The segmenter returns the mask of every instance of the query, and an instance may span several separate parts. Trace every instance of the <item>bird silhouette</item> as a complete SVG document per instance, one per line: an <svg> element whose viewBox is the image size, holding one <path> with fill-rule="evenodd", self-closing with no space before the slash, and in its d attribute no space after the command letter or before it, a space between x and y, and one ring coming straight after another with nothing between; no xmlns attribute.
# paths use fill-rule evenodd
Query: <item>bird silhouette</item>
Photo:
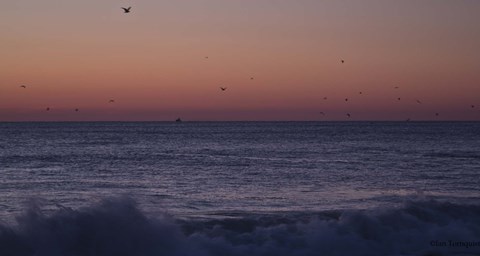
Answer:
<svg viewBox="0 0 480 256"><path fill-rule="evenodd" d="M114 99L110 99L109 102L110 103L114 103L116 101Z"/></svg>
<svg viewBox="0 0 480 256"><path fill-rule="evenodd" d="M22 85L19 87L23 88L26 88L26 85Z"/></svg>
<svg viewBox="0 0 480 256"><path fill-rule="evenodd" d="M346 103L349 99L347 98L345 98Z"/></svg>
<svg viewBox="0 0 480 256"><path fill-rule="evenodd" d="M126 7L121 7L124 11L124 13L130 13L131 7L125 8Z"/></svg>
<svg viewBox="0 0 480 256"><path fill-rule="evenodd" d="M320 112L321 115L325 116L325 113L324 112Z"/></svg>
<svg viewBox="0 0 480 256"><path fill-rule="evenodd" d="M77 108L74 110L77 112L80 110Z"/></svg>
<svg viewBox="0 0 480 256"><path fill-rule="evenodd" d="M50 111L50 107L48 107L47 106L46 111Z"/></svg>
<svg viewBox="0 0 480 256"><path fill-rule="evenodd" d="M349 119L351 116L351 115L352 114L348 113L346 114Z"/></svg>
<svg viewBox="0 0 480 256"><path fill-rule="evenodd" d="M341 63L343 64L345 62L342 58Z"/></svg>
<svg viewBox="0 0 480 256"><path fill-rule="evenodd" d="M406 121L408 122L412 119L409 118L407 118Z"/></svg>
<svg viewBox="0 0 480 256"><path fill-rule="evenodd" d="M435 113L435 116L439 116L439 113Z"/></svg>
<svg viewBox="0 0 480 256"><path fill-rule="evenodd" d="M360 95L363 94L361 91L359 93Z"/></svg>
<svg viewBox="0 0 480 256"><path fill-rule="evenodd" d="M177 122L182 122L181 118L178 118L174 121Z"/></svg>
<svg viewBox="0 0 480 256"><path fill-rule="evenodd" d="M322 99L326 100L329 98L325 97Z"/></svg>
<svg viewBox="0 0 480 256"><path fill-rule="evenodd" d="M399 89L399 87L397 86L395 86L394 89Z"/></svg>
<svg viewBox="0 0 480 256"><path fill-rule="evenodd" d="M208 55L207 57L206 55L205 59L209 59Z"/></svg>
<svg viewBox="0 0 480 256"><path fill-rule="evenodd" d="M254 80L254 77L251 77L250 80Z"/></svg>
<svg viewBox="0 0 480 256"><path fill-rule="evenodd" d="M220 87L221 90L224 91L228 88L226 87Z"/></svg>
<svg viewBox="0 0 480 256"><path fill-rule="evenodd" d="M421 101L417 99L416 101L418 104L422 104L422 102Z"/></svg>
<svg viewBox="0 0 480 256"><path fill-rule="evenodd" d="M475 108L475 105L471 105L471 108Z"/></svg>
<svg viewBox="0 0 480 256"><path fill-rule="evenodd" d="M396 99L399 101L402 99L399 97Z"/></svg>

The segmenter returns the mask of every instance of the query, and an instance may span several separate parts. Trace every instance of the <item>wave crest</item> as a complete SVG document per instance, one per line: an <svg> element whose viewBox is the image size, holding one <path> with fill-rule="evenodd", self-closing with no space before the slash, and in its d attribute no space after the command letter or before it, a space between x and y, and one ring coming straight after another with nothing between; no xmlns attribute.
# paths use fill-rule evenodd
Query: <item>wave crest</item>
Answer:
<svg viewBox="0 0 480 256"><path fill-rule="evenodd" d="M23 215L19 216L15 225L0 224L0 255L12 256L101 255L109 256L136 255L193 255L197 256L224 255L395 255L472 255L480 253L480 246L474 246L480 239L480 205L461 205L431 201L409 202L400 208L379 210L326 212L313 215L267 216L253 216L235 219L211 220L206 221L194 220L176 220L166 215L150 217L141 212L133 199L125 198L105 199L93 206L77 209L62 208L50 215L45 215L37 204L30 205ZM469 242L471 246L451 246L448 241Z"/></svg>

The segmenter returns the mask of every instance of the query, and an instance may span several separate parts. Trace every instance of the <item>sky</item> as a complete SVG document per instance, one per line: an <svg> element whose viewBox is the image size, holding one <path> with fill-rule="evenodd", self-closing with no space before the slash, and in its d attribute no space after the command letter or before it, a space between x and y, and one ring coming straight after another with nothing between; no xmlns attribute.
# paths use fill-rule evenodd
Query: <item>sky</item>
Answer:
<svg viewBox="0 0 480 256"><path fill-rule="evenodd" d="M179 117L187 121L251 121L394 120L480 120L480 1L474 0L293 0L129 0L76 1L70 0L6 0L0 9L0 121L171 121ZM131 13L125 14L120 7L132 6Z"/></svg>

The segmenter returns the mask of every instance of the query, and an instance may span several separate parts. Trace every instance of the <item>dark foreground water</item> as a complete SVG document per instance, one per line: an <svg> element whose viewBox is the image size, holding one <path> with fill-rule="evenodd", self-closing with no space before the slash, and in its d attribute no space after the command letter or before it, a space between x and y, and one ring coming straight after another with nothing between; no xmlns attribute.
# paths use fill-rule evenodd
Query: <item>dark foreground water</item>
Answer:
<svg viewBox="0 0 480 256"><path fill-rule="evenodd" d="M0 123L0 255L223 255L480 255L480 122L372 122L243 122L211 123L184 122L180 123Z"/></svg>

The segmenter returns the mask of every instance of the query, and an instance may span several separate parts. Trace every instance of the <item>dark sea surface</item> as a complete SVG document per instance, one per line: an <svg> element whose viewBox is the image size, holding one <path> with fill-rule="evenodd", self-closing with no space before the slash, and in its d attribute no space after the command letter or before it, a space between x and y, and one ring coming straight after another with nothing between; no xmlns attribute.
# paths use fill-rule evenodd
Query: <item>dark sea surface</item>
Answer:
<svg viewBox="0 0 480 256"><path fill-rule="evenodd" d="M0 123L0 255L273 255L480 255L480 122L159 122L93 122L89 123Z"/></svg>

